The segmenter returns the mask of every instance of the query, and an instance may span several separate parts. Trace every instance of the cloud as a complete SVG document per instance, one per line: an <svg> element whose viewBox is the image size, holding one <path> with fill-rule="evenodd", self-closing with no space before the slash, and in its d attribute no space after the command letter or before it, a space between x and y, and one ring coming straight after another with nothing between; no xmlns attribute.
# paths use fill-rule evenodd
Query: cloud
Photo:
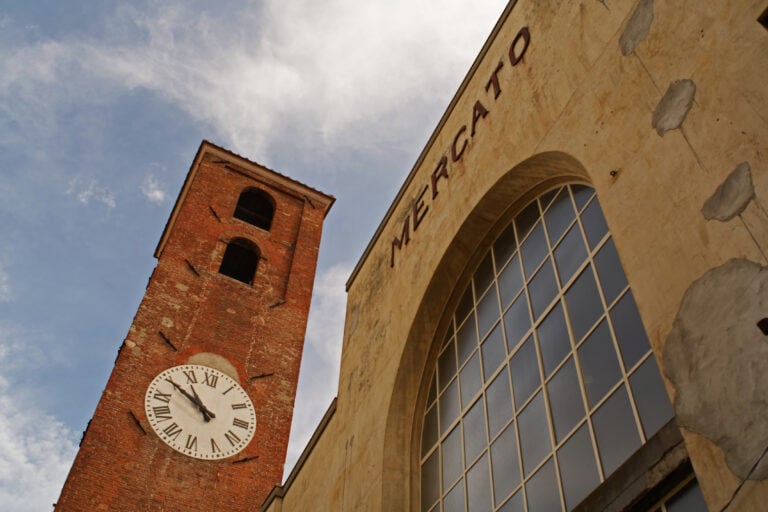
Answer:
<svg viewBox="0 0 768 512"><path fill-rule="evenodd" d="M66 195L73 195L80 203L85 205L89 204L92 200L104 204L107 208L111 209L115 207L116 203L114 195L108 188L99 186L95 179L85 179L77 177L70 180L69 185L66 191Z"/></svg>
<svg viewBox="0 0 768 512"><path fill-rule="evenodd" d="M318 274L314 289L306 339L305 350L298 387L297 397L284 475L287 476L306 445L337 391L346 304L346 293L344 284L352 270L352 266L347 264L338 264Z"/></svg>
<svg viewBox="0 0 768 512"><path fill-rule="evenodd" d="M161 204L165 202L167 197L167 192L163 189L161 185L154 175L150 174L145 177L142 183L140 189L145 198L149 201L156 204Z"/></svg>
<svg viewBox="0 0 768 512"><path fill-rule="evenodd" d="M250 3L220 19L221 13L208 12L183 2L156 2L145 8L122 7L109 22L117 32L132 33L141 37L116 37L108 41L81 38L62 41L41 41L8 49L0 60L0 93L14 100L5 104L12 118L37 125L41 130L50 129L49 102L98 101L139 87L155 92L196 119L206 123L239 152L264 155L275 142L300 133L302 137L315 139L316 146L397 143L413 118L437 101L444 106L506 2L499 0L484 0L473 3L470 10L462 0L435 3L392 0L385 2L361 2L353 0L330 0L326 2L270 0ZM387 123L373 123L363 139L356 129L372 119L385 119Z"/></svg>
<svg viewBox="0 0 768 512"><path fill-rule="evenodd" d="M75 434L59 421L35 407L32 390L12 385L5 376L0 376L0 430L0 501L5 509L20 512L50 510L58 496L77 450ZM17 358L29 359L24 353L30 346L17 338L18 334L14 330L0 324L0 368L4 368L4 375L16 365Z"/></svg>

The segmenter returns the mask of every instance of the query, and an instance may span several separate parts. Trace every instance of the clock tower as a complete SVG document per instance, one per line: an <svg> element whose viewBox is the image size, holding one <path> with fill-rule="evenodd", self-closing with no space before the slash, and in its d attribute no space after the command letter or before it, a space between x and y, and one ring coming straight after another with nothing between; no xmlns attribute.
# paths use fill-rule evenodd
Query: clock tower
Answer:
<svg viewBox="0 0 768 512"><path fill-rule="evenodd" d="M154 254L158 262L87 431L56 506L55 511L179 511L202 510L232 511L257 510L270 491L282 479L323 220L335 199L208 142L202 142Z"/></svg>

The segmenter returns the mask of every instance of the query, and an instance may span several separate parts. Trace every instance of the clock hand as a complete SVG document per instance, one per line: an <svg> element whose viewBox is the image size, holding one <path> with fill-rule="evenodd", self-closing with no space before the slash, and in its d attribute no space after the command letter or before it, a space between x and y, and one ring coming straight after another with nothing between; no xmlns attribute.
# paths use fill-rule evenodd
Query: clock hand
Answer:
<svg viewBox="0 0 768 512"><path fill-rule="evenodd" d="M208 421L212 418L216 417L214 413L209 410L202 402L193 385L189 385L196 399L199 410L203 413L205 419L207 415L206 421Z"/></svg>
<svg viewBox="0 0 768 512"><path fill-rule="evenodd" d="M190 395L189 393L171 379L169 378L164 379L169 382L198 408L203 415L203 417L206 422L210 421L211 417L216 417L214 416L209 416L209 412L196 396L197 395L195 392L195 396ZM193 390L194 393L194 387Z"/></svg>

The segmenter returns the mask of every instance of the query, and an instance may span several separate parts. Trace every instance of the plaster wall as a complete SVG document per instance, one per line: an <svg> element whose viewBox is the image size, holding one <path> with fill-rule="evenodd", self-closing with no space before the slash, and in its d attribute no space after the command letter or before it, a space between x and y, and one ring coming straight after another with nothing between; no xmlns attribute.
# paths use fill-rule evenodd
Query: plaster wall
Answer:
<svg viewBox="0 0 768 512"><path fill-rule="evenodd" d="M595 187L656 356L666 376L664 348L686 291L701 275L735 257L768 265L768 216L763 206L768 194L768 94L768 33L756 20L766 6L763 1L521 0L511 3L417 163L350 280L337 410L282 497L267 503L268 510L416 510L418 502L418 467L414 454L422 407L421 384L431 371L433 339L441 333L443 318L455 304L454 289L466 282L481 251L516 205L552 183L577 180ZM755 510L768 496L766 481L736 477L717 441L683 427L683 437L709 507L716 511L729 504L739 510ZM740 213L726 221L706 220L701 208L742 161L750 165L753 194ZM521 60L513 66L508 49L523 27L528 27L531 40ZM402 238L405 219L410 222L410 241L393 252L392 239ZM685 80L681 96L662 101L671 85ZM724 365L710 375L714 383L739 367ZM432 179L442 157L447 157L446 176ZM747 435L765 438L768 427L757 424ZM455 140L467 147L454 163L452 152ZM675 386L667 379L667 387L674 402ZM489 82L496 72L500 92ZM479 116L477 101L489 112Z"/></svg>

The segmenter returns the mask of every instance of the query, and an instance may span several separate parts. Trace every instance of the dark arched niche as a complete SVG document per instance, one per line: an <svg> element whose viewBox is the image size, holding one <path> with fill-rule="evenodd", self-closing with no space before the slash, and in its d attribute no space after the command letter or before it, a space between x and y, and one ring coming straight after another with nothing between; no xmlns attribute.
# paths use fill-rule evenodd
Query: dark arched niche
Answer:
<svg viewBox="0 0 768 512"><path fill-rule="evenodd" d="M270 195L261 189L250 188L243 191L239 197L233 216L248 223L267 231L270 231L275 209L275 201Z"/></svg>
<svg viewBox="0 0 768 512"><path fill-rule="evenodd" d="M424 294L402 352L387 414L383 449L382 510L394 512L419 510L419 474L418 457L413 455L418 451L425 397L421 395L426 370L431 368L430 362L436 357L433 340L445 332L448 318L443 318L445 311L453 311L464 287L488 245L506 225L515 211L541 192L559 183L590 181L587 171L575 158L563 152L544 152L527 159L505 173L487 192L470 212L445 252Z"/></svg>

